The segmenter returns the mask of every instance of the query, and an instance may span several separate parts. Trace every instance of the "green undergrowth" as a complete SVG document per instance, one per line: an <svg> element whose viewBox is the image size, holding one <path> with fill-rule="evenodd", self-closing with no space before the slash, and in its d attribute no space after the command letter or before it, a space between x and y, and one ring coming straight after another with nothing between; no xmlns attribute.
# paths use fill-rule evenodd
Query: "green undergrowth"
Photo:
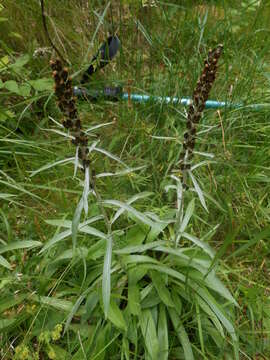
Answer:
<svg viewBox="0 0 270 360"><path fill-rule="evenodd" d="M118 84L135 93L190 97L203 66L208 50L220 43L225 44L216 81L210 95L211 99L244 104L240 109L206 110L201 121L195 151L209 155L195 154L193 164L206 163L192 171L201 190L185 191L184 215L178 228L176 191L180 191L181 174L176 164L182 147L186 111L184 107L151 102L144 104L102 101L93 103L79 99L77 103L84 129L89 129L89 145L96 143L97 150L90 153L91 165L97 174L96 185L112 225L113 247L110 253L106 223L94 195L90 193L88 215L82 215L76 238L72 221L83 192L84 176L79 168L74 176L75 149L61 124L62 117L56 105L49 63L51 51L42 26L39 4L33 0L17 1L5 0L0 5L0 298L0 353L2 359L235 359L266 359L270 358L269 247L270 227L269 176L270 142L269 107L255 111L247 106L256 103L269 105L270 57L269 31L270 7L267 1L154 1L144 8L141 1L93 1L45 1L48 26L52 39L68 61L74 84L79 84L80 74L112 27L121 39L121 49L115 60L92 78L89 87Z"/></svg>

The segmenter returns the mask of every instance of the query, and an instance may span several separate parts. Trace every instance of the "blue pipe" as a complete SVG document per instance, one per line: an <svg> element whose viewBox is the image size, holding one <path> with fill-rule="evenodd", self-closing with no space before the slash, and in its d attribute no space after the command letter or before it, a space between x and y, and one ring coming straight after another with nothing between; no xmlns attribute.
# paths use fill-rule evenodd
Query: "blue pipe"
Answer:
<svg viewBox="0 0 270 360"><path fill-rule="evenodd" d="M185 106L191 105L192 99L190 98L183 98L163 96L152 96L148 95L138 94L130 93L132 94L124 93L114 93L114 90L120 88L105 88L104 92L94 92L94 96L90 90L84 89L78 87L74 87L74 95L87 98L88 97L96 99L100 97L116 99L129 100L136 102L143 103L151 101L163 103L168 104L179 104ZM241 103L233 103L221 101L209 100L205 103L205 108L210 109L218 109L226 107L232 109L246 108L256 110L260 110L270 108L270 104L259 104L245 105Z"/></svg>
<svg viewBox="0 0 270 360"><path fill-rule="evenodd" d="M169 104L171 103L174 104L180 104L184 106L187 106L191 104L192 100L189 98L182 98L172 97L164 96L166 97L157 96L153 96L137 94L130 94L130 99L135 102L145 102L152 101ZM205 107L208 108L213 108L213 109L225 107L226 105L230 107L237 108L241 107L241 104L226 104L226 102L222 102L210 100L209 99L206 103ZM129 94L127 93L123 93L122 95L122 99L124 100L128 100L129 98Z"/></svg>

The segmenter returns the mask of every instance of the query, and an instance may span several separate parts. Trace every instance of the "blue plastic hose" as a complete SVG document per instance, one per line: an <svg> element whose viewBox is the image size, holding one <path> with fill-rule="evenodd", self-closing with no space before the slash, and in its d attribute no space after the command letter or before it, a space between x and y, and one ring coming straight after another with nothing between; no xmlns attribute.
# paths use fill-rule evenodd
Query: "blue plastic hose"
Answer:
<svg viewBox="0 0 270 360"><path fill-rule="evenodd" d="M100 97L117 100L121 99L123 100L127 100L129 99L134 102L144 103L153 101L154 102L169 104L176 104L187 106L191 104L192 100L191 98L183 98L163 96L153 96L133 93L129 94L125 92L119 91L120 88L105 88L103 92L96 91L92 92L84 88L74 87L74 94L75 96L93 99L97 99ZM233 109L246 108L254 110L260 110L270 108L270 104L257 104L245 105L241 103L233 103L221 101L209 100L205 103L205 108L209 109L213 109L228 108Z"/></svg>

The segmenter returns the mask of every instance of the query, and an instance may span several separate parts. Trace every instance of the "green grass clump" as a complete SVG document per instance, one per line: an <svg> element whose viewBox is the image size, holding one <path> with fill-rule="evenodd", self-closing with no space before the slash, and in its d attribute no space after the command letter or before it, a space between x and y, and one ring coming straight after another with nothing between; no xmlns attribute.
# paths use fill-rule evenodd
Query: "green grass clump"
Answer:
<svg viewBox="0 0 270 360"><path fill-rule="evenodd" d="M247 105L255 103L269 104L270 46L268 41L270 9L268 2L254 1L180 1L150 1L143 7L141 1L55 1L45 2L49 32L54 42L68 61L73 84L78 83L92 56L113 27L121 41L121 50L114 61L91 78L89 88L111 84L123 84L127 91L157 95L186 97L192 95L209 49L222 42L225 48L218 66L218 75L210 94L210 99L243 103L240 109L205 110L197 129L195 151L191 165L204 165L191 170L196 182L188 180L189 190L182 190L183 172L178 163L183 146L187 112L183 107L158 103L138 104L102 101L92 103L78 99L77 105L83 129L87 130L91 169L95 171L95 191L90 187L86 212L84 173L79 169L75 175L76 149L70 140L70 135L62 125L62 117L55 100L49 60L53 54L43 29L39 3L32 0L18 1L4 0L0 6L0 248L0 354L3 359L264 359L270 358L269 247L269 158L269 108L252 111Z"/></svg>

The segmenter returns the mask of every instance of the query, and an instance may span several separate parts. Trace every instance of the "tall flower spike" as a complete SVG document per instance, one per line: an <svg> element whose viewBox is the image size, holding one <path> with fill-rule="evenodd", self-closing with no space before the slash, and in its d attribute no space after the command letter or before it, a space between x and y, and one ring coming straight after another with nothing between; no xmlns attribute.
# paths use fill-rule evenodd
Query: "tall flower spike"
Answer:
<svg viewBox="0 0 270 360"><path fill-rule="evenodd" d="M52 75L54 79L55 84L54 88L55 90L55 94L58 100L58 105L60 109L64 116L63 125L68 129L69 129L74 138L72 141L79 148L78 153L79 158L82 162L84 170L89 166L90 161L88 158L88 146L87 148L88 141L87 136L83 132L81 128L81 123L76 106L76 101L73 95L73 91L71 78L69 76L68 69L64 67L62 61L59 59L49 61L53 72Z"/></svg>
<svg viewBox="0 0 270 360"><path fill-rule="evenodd" d="M189 107L187 117L187 130L184 135L183 151L180 154L180 169L183 171L190 169L190 162L193 156L194 149L195 145L197 126L202 116L202 113L205 107L205 104L209 96L211 89L216 77L217 68L217 64L223 49L223 45L218 45L214 50L210 50L207 58L204 63L204 68L201 76L198 81L195 89L193 95L192 101Z"/></svg>

